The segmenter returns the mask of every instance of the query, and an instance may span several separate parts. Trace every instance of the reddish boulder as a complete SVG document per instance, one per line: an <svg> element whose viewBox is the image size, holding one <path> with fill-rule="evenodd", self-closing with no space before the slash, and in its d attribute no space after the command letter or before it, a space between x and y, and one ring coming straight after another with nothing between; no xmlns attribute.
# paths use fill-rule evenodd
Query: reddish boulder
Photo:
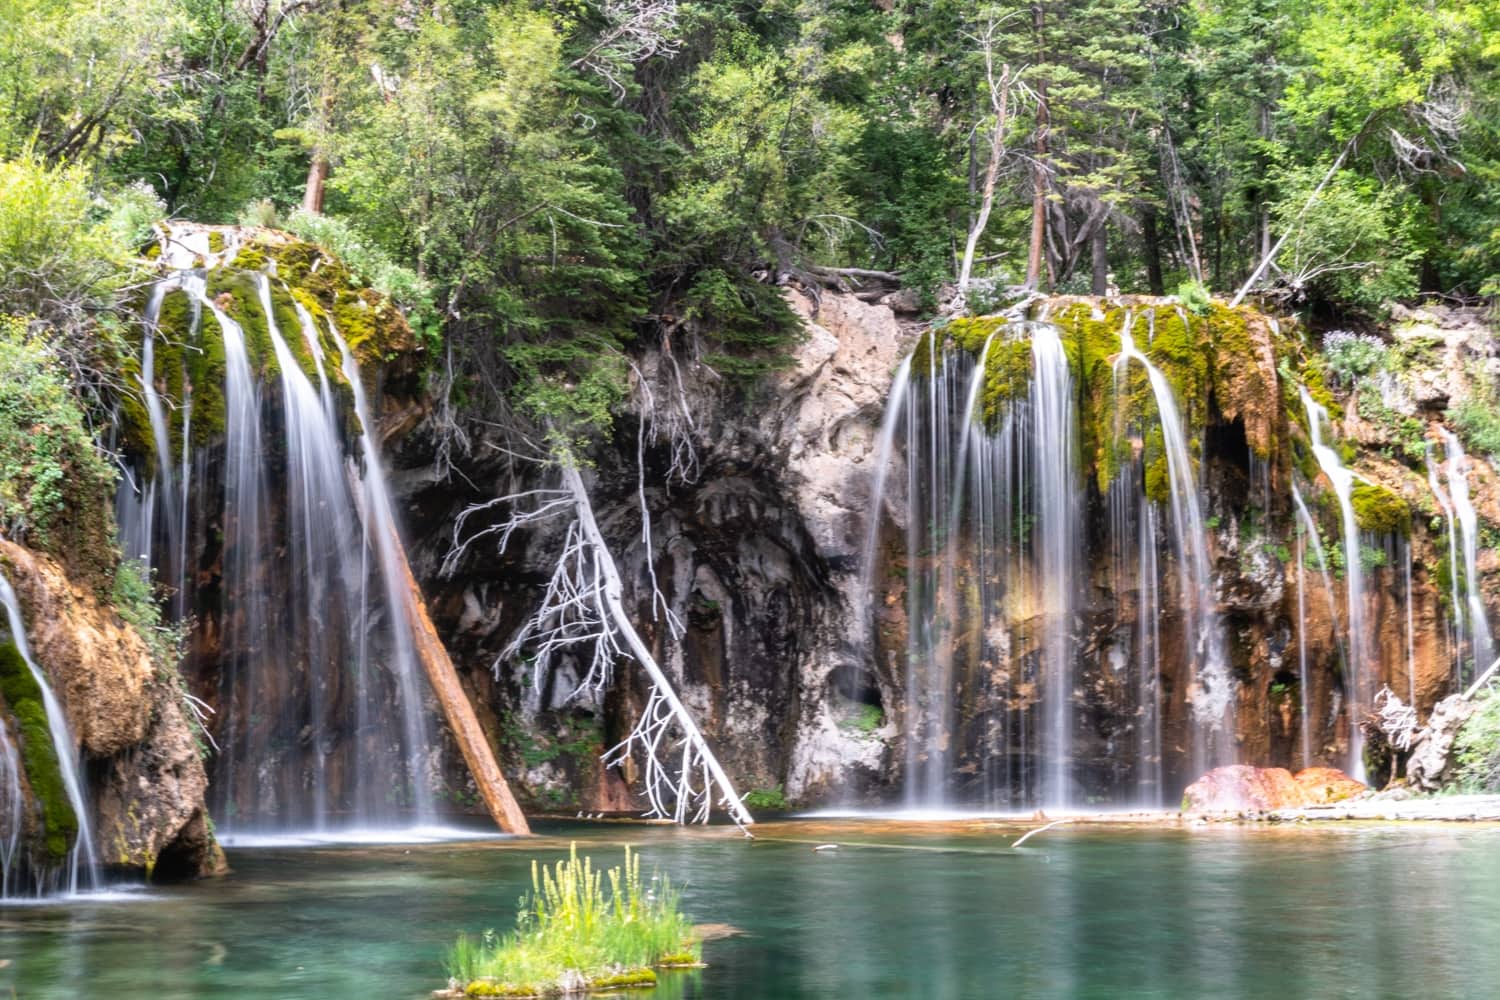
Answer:
<svg viewBox="0 0 1500 1000"><path fill-rule="evenodd" d="M1233 765L1214 769L1189 786L1184 794L1182 811L1192 813L1230 813L1259 812L1333 803L1350 798L1367 790L1366 786L1336 769L1323 767L1306 768L1295 775L1283 768L1260 768L1249 765Z"/></svg>

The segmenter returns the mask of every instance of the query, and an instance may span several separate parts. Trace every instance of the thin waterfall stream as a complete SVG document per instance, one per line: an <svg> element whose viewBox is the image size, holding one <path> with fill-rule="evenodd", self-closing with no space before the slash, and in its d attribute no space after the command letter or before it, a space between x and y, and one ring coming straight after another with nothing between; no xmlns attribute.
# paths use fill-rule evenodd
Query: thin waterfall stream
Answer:
<svg viewBox="0 0 1500 1000"><path fill-rule="evenodd" d="M74 814L77 826L75 841L69 852L60 886L50 886L45 878L36 886L40 890L59 889L71 894L99 885L99 862L93 833L91 805L86 795L86 781L67 717L44 672L33 659L19 599L8 578L0 573L0 602L5 608L10 638L40 691L48 728L68 803ZM13 797L10 803L12 820L9 842L10 846L5 852L5 884L10 884L10 860L15 854L16 827L19 821L19 803ZM7 754L4 769L11 774L19 774L16 758ZM0 732L0 743L8 744L4 734ZM19 780L12 785L19 794Z"/></svg>

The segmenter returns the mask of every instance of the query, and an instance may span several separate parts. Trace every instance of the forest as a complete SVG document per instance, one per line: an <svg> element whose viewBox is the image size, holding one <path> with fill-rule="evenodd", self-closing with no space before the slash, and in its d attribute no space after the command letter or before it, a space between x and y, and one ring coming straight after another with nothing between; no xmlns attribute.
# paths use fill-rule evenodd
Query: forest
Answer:
<svg viewBox="0 0 1500 1000"><path fill-rule="evenodd" d="M621 355L642 342L666 342L732 379L751 379L783 362L799 326L772 289L788 281L836 289L898 284L927 302L961 276L978 302L1014 284L1056 293L1256 292L1290 309L1378 317L1384 303L1427 295L1468 302L1495 293L1500 270L1498 12L1494 3L1328 2L789 3L338 3L321 0L103 4L11 0L1 34L4 312L72 326L107 323L131 277L124 263L156 217L279 225L331 245L369 282L402 302L438 357L451 357L470 405L597 434L623 390Z"/></svg>

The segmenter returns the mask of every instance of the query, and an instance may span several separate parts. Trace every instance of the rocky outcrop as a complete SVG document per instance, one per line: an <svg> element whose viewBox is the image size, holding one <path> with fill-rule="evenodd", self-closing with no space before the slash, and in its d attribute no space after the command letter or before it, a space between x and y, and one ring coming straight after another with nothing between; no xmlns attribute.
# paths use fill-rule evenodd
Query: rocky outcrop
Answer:
<svg viewBox="0 0 1500 1000"><path fill-rule="evenodd" d="M22 605L34 660L47 674L79 743L91 791L97 852L102 862L114 868L178 878L221 872L224 860L213 838L205 806L206 778L201 740L183 715L180 681L159 671L143 638L88 588L74 583L55 560L0 539L0 561Z"/></svg>
<svg viewBox="0 0 1500 1000"><path fill-rule="evenodd" d="M1189 785L1183 796L1182 812L1192 814L1254 813L1336 803L1367 792L1366 786L1335 769L1323 767L1306 768L1294 774L1283 768L1263 768L1246 765L1233 765L1214 769Z"/></svg>

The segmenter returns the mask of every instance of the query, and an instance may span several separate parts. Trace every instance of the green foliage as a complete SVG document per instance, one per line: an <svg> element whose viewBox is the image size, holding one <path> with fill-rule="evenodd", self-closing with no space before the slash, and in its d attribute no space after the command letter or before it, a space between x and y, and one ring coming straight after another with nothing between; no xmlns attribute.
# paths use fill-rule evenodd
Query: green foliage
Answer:
<svg viewBox="0 0 1500 1000"><path fill-rule="evenodd" d="M64 859L77 834L78 822L66 793L61 767L48 723L42 692L14 641L0 642L0 699L19 725L21 757L31 794L39 804L42 829L40 844L47 858L54 864Z"/></svg>
<svg viewBox="0 0 1500 1000"><path fill-rule="evenodd" d="M649 882L642 879L639 855L626 846L624 866L595 870L590 858L579 859L574 844L567 857L551 869L532 861L532 892L520 899L516 930L501 937L489 930L477 941L462 934L448 955L448 974L463 983L469 996L529 996L561 993L564 981L580 978L594 988L656 982L651 966L695 963L701 950L692 933L692 925L679 909L677 892L668 880L654 874Z"/></svg>
<svg viewBox="0 0 1500 1000"><path fill-rule="evenodd" d="M1176 294L1186 309L1196 315L1205 316L1211 312L1212 305L1208 291L1202 284L1194 281L1185 281L1179 285Z"/></svg>
<svg viewBox="0 0 1500 1000"><path fill-rule="evenodd" d="M1470 395L1450 410L1450 416L1455 430L1468 449L1478 454L1489 456L1500 456L1500 410L1490 397L1482 395Z"/></svg>
<svg viewBox="0 0 1500 1000"><path fill-rule="evenodd" d="M115 559L111 505L116 474L96 450L83 416L47 346L29 334L21 321L0 316L0 523L9 537L57 556L106 595L112 583Z"/></svg>
<svg viewBox="0 0 1500 1000"><path fill-rule="evenodd" d="M884 712L878 705L860 704L854 715L840 722L840 728L855 735L868 738L872 736L884 725L885 719Z"/></svg>
<svg viewBox="0 0 1500 1000"><path fill-rule="evenodd" d="M1479 792L1500 792L1500 695L1490 688L1478 699L1475 713L1463 724L1454 741L1454 759L1457 765L1453 777L1454 782L1462 791Z"/></svg>
<svg viewBox="0 0 1500 1000"><path fill-rule="evenodd" d="M1334 383L1345 388L1351 388L1362 378L1372 374L1384 367L1387 347L1378 337L1356 334L1346 331L1334 331L1325 335L1323 342L1323 354L1328 366L1328 371Z"/></svg>
<svg viewBox="0 0 1500 1000"><path fill-rule="evenodd" d="M124 266L131 250L141 242L143 218L152 214L152 204L145 201L139 188L132 188L101 216L85 170L78 167L50 167L27 152L17 159L0 161L0 313L58 322L78 322L81 312L108 304L127 276Z"/></svg>
<svg viewBox="0 0 1500 1000"><path fill-rule="evenodd" d="M748 809L778 812L787 810L789 806L782 785L778 784L774 787L763 789L754 789L743 796L743 801Z"/></svg>

